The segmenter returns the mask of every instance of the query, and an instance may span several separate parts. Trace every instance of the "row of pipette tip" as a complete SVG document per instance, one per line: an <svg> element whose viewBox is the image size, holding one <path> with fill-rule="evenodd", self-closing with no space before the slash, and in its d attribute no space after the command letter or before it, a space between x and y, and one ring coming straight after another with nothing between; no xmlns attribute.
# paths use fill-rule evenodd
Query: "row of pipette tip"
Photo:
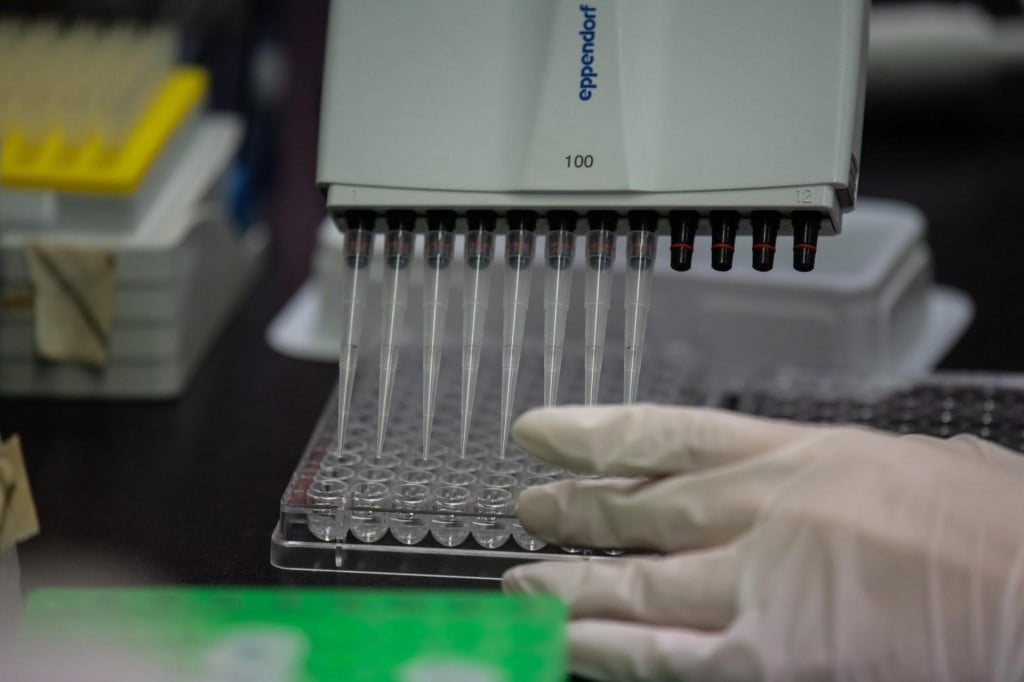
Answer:
<svg viewBox="0 0 1024 682"><path fill-rule="evenodd" d="M0 21L0 140L18 131L29 143L43 144L55 134L64 145L76 147L96 137L107 147L117 148L125 142L145 108L160 87L175 64L178 40L173 30L163 27L144 27L128 25L62 24L51 21L26 22L7 18Z"/></svg>
<svg viewBox="0 0 1024 682"><path fill-rule="evenodd" d="M504 243L503 322L499 455L505 457L529 305L538 215L532 211L508 211ZM461 451L464 456L469 436L489 298L497 214L491 211L468 211L464 253L461 406ZM449 273L453 255L456 214L451 211L429 211L427 217L423 266L423 455L429 453L449 297ZM377 444L378 457L383 449L398 364L403 321L408 301L409 271L413 252L416 215L410 211L390 211L385 216L387 227L384 251ZM342 295L342 334L340 343L337 436L339 450L344 443L369 282L369 265L373 250L374 213L355 211L346 214ZM553 405L557 398L572 281L578 217L571 211L548 212L544 252L544 404ZM591 212L586 243L584 370L586 405L597 402L610 301L618 216L612 212ZM657 215L651 211L631 214L627 244L624 361L624 402L635 402L641 366L655 252Z"/></svg>

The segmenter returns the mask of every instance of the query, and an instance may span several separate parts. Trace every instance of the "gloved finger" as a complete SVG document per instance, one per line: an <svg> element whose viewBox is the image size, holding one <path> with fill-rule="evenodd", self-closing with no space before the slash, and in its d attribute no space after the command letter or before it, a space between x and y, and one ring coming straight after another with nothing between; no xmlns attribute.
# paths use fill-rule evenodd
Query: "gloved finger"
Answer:
<svg viewBox="0 0 1024 682"><path fill-rule="evenodd" d="M597 618L709 629L723 629L731 623L736 614L739 570L739 552L736 545L664 557L636 557L578 562L541 562L514 567L503 576L503 586L507 591L556 594L566 603L573 618Z"/></svg>
<svg viewBox="0 0 1024 682"><path fill-rule="evenodd" d="M570 653L570 666L573 673L596 680L611 682L652 682L696 679L725 640L725 635L694 630L627 623L604 620L581 620L570 623L568 630Z"/></svg>
<svg viewBox="0 0 1024 682"><path fill-rule="evenodd" d="M555 545L601 548L644 549L667 553L719 545L736 538L751 527L764 504L775 496L801 464L797 454L782 454L771 458L762 458L700 474L653 480L609 479L561 481L525 489L518 499L517 513L524 528L533 535Z"/></svg>
<svg viewBox="0 0 1024 682"><path fill-rule="evenodd" d="M756 456L822 431L824 427L747 416L709 408L677 407L641 404L626 406L557 407L529 410L516 421L512 430L513 439L523 448L541 458L575 471L620 476L657 476L675 473L700 471Z"/></svg>

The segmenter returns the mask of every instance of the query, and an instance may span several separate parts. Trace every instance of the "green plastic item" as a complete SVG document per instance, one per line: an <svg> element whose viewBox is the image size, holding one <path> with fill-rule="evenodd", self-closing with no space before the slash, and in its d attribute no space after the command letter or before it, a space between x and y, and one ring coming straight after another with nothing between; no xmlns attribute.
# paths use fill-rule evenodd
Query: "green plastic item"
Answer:
<svg viewBox="0 0 1024 682"><path fill-rule="evenodd" d="M566 680L565 607L557 599L462 591L353 590L266 588L51 588L33 592L28 598L21 632L25 645L46 642L47 650L57 653L65 643L70 649L115 650L143 660L183 680L247 680L253 682L308 682L326 680L369 682L551 682Z"/></svg>

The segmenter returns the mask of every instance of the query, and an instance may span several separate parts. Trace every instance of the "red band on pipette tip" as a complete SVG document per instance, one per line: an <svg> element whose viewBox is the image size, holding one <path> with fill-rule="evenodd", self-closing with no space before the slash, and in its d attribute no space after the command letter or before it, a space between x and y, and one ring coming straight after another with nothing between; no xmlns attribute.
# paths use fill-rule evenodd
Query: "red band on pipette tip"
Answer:
<svg viewBox="0 0 1024 682"><path fill-rule="evenodd" d="M804 243L794 244L793 249L807 249L816 252L817 250L816 246L812 244Z"/></svg>
<svg viewBox="0 0 1024 682"><path fill-rule="evenodd" d="M776 251L776 247L774 245L766 243L757 243L753 245L753 249L765 249L773 251Z"/></svg>
<svg viewBox="0 0 1024 682"><path fill-rule="evenodd" d="M712 249L723 248L735 251L735 246L727 243L716 243L712 245Z"/></svg>
<svg viewBox="0 0 1024 682"><path fill-rule="evenodd" d="M695 247L691 244L683 243L674 243L670 245L670 248L675 249L679 248L688 250L693 251Z"/></svg>

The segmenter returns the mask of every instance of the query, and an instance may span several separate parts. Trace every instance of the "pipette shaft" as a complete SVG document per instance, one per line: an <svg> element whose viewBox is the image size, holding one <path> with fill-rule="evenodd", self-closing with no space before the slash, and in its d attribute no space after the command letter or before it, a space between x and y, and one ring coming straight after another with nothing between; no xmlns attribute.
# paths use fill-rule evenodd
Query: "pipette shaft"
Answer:
<svg viewBox="0 0 1024 682"><path fill-rule="evenodd" d="M509 227L505 247L506 263L503 305L504 318L503 333L501 394L499 446L500 456L505 456L514 402L526 317L529 305L532 260L534 249L534 231L536 224L536 214L529 211L510 211L508 215Z"/></svg>
<svg viewBox="0 0 1024 682"><path fill-rule="evenodd" d="M465 246L465 278L463 292L463 335L462 358L461 427L461 456L465 456L467 446L476 388L489 297L491 273L490 265L493 258L493 244L496 213L488 211L469 211L467 215L468 228Z"/></svg>
<svg viewBox="0 0 1024 682"><path fill-rule="evenodd" d="M576 214L568 211L557 211L548 214L549 229L545 243L545 251L547 270L545 281L544 306L545 325L544 330L544 404L549 407L557 402L558 391L564 345L567 312L570 300L575 241Z"/></svg>
<svg viewBox="0 0 1024 682"><path fill-rule="evenodd" d="M380 364L378 406L377 457L381 456L386 433L398 362L404 316L407 303L409 264L414 242L413 231L415 216L411 212L395 211L387 213L388 229L385 246L385 264L382 291L382 332L380 350Z"/></svg>
<svg viewBox="0 0 1024 682"><path fill-rule="evenodd" d="M341 331L339 355L339 373L336 444L339 452L344 444L351 403L352 390L357 364L360 340L366 304L366 292L369 285L369 265L372 249L374 216L360 212L350 212L345 219L347 227L344 238L343 284L341 290Z"/></svg>
<svg viewBox="0 0 1024 682"><path fill-rule="evenodd" d="M615 256L617 214L607 212L591 212L588 216L591 228L587 238L587 263L585 305L585 337L584 354L585 404L590 405L598 402L600 380L611 295L612 268Z"/></svg>
<svg viewBox="0 0 1024 682"><path fill-rule="evenodd" d="M449 273L453 247L455 215L449 212L429 212L428 217L429 229L426 236L424 268L423 325L423 410L422 433L423 457L429 456L431 433L432 429L441 361L449 296Z"/></svg>
<svg viewBox="0 0 1024 682"><path fill-rule="evenodd" d="M658 217L655 212L637 211L629 214L630 230L627 241L627 257L625 301L624 356L624 403L629 404L636 402L636 398L643 358L646 329L651 297L651 288L656 252L656 233Z"/></svg>

